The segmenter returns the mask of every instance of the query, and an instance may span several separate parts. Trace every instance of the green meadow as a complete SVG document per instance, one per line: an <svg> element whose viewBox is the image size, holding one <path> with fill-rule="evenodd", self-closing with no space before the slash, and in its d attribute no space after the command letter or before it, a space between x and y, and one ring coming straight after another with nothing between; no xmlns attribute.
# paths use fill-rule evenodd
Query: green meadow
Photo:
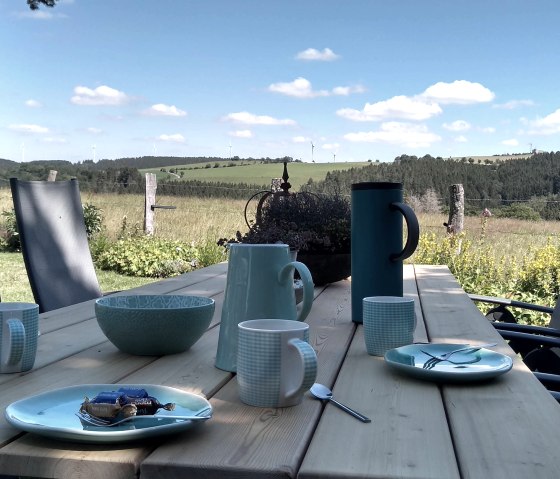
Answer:
<svg viewBox="0 0 560 479"><path fill-rule="evenodd" d="M263 163L257 160L240 160L232 161L224 160L224 161L182 165L174 165L165 168L166 173L159 168L143 169L139 170L142 174L149 173L155 173L158 181L164 181L168 179L178 180L177 174L182 175L181 180L195 180L208 182L241 183L269 186L272 178L281 178L283 173L283 163ZM289 181L292 186L292 190L297 190L310 179L316 181L324 179L327 173L331 171L344 170L366 166L368 162L353 162L309 163L289 162L288 167ZM175 170L176 174L168 173Z"/></svg>

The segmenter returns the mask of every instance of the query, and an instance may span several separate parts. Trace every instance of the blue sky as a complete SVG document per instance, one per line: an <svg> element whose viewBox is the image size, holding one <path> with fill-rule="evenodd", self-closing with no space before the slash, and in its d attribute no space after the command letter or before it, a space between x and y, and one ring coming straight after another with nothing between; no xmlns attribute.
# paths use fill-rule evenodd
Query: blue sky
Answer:
<svg viewBox="0 0 560 479"><path fill-rule="evenodd" d="M376 160L391 161L398 155L462 156L528 152L530 148L547 151L560 151L560 2L556 0L197 0L60 0L56 7L30 12L25 0L0 0L0 157L20 161L61 159L71 161L151 155L269 157L289 156L304 161L331 162Z"/></svg>

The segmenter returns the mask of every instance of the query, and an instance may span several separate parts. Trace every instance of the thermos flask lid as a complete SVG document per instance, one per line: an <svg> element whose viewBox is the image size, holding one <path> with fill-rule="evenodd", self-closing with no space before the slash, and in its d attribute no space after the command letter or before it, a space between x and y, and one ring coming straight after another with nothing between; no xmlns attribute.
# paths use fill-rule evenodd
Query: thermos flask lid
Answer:
<svg viewBox="0 0 560 479"><path fill-rule="evenodd" d="M360 183L355 183L351 185L351 190L365 190L378 189L382 190L391 189L398 189L402 190L403 188L402 183L394 182L362 182Z"/></svg>

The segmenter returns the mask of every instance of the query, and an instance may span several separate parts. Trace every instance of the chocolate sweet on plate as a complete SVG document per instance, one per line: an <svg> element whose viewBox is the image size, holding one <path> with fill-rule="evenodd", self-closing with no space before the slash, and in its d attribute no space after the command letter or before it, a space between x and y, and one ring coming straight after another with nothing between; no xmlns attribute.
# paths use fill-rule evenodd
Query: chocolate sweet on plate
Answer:
<svg viewBox="0 0 560 479"><path fill-rule="evenodd" d="M86 413L92 416L112 421L120 420L131 416L140 415L153 415L160 409L171 411L175 408L175 403L170 403L162 404L154 397L150 396L146 390L142 388L123 387L115 391L102 392L98 394L91 400L86 397L80 408L80 413Z"/></svg>

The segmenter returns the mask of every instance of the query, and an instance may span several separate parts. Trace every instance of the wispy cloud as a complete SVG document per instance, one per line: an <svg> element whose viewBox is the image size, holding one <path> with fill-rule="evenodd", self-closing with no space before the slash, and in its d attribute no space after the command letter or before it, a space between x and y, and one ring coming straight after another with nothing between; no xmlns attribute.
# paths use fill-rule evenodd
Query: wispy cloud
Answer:
<svg viewBox="0 0 560 479"><path fill-rule="evenodd" d="M102 133L103 131L102 129L94 127L89 127L85 130L89 133L97 135Z"/></svg>
<svg viewBox="0 0 560 479"><path fill-rule="evenodd" d="M321 51L314 48L309 48L305 50L298 53L295 58L299 60L314 61L333 61L341 57L334 53L330 48L326 48Z"/></svg>
<svg viewBox="0 0 560 479"><path fill-rule="evenodd" d="M460 135L454 139L455 142L460 143L464 143L468 142L468 140L464 135Z"/></svg>
<svg viewBox="0 0 560 479"><path fill-rule="evenodd" d="M495 104L492 106L493 108L511 110L523 107L528 107L535 106L535 102L531 100L512 100L502 104Z"/></svg>
<svg viewBox="0 0 560 479"><path fill-rule="evenodd" d="M326 143L321 146L321 147L323 150L332 151L336 152L340 147L340 144L338 143Z"/></svg>
<svg viewBox="0 0 560 479"><path fill-rule="evenodd" d="M290 126L297 125L295 121L291 119L278 119L270 116L264 115L257 115L244 111L242 112L231 113L222 118L226 121L230 121L242 124L251 125L264 125L269 126L286 125Z"/></svg>
<svg viewBox="0 0 560 479"><path fill-rule="evenodd" d="M10 130L23 133L40 134L44 134L49 132L49 128L38 125L32 124L12 124L8 126Z"/></svg>
<svg viewBox="0 0 560 479"><path fill-rule="evenodd" d="M83 86L78 86L74 88L74 96L70 97L73 104L84 106L98 106L102 105L115 106L126 104L131 99L123 92L104 85L93 89Z"/></svg>
<svg viewBox="0 0 560 479"><path fill-rule="evenodd" d="M179 134L172 134L170 135L166 134L162 134L157 137L157 140L164 142L184 143L185 139L183 135Z"/></svg>
<svg viewBox="0 0 560 479"><path fill-rule="evenodd" d="M308 143L312 140L310 138L302 136L296 136L292 138L292 142L295 143Z"/></svg>
<svg viewBox="0 0 560 479"><path fill-rule="evenodd" d="M379 121L392 118L396 119L417 120L424 120L443 113L441 107L436 103L417 98L402 96L396 96L387 100L374 103L367 103L362 110L350 109L351 108L339 109L336 113L341 117L355 121Z"/></svg>
<svg viewBox="0 0 560 479"><path fill-rule="evenodd" d="M68 15L58 12L52 12L49 10L43 9L31 11L31 10L20 12L16 12L12 15L18 18L24 19L39 20L46 21L58 19L63 19L68 18Z"/></svg>
<svg viewBox="0 0 560 479"><path fill-rule="evenodd" d="M471 129L471 124L464 120L457 120L450 123L445 123L442 125L444 129L455 132L464 131Z"/></svg>
<svg viewBox="0 0 560 479"><path fill-rule="evenodd" d="M560 133L560 108L544 117L528 122L530 127L529 134L547 135L552 134Z"/></svg>
<svg viewBox="0 0 560 479"><path fill-rule="evenodd" d="M182 117L187 115L186 111L179 109L173 105L167 105L161 103L153 105L148 109L144 111L144 114L151 116L163 116Z"/></svg>
<svg viewBox="0 0 560 479"><path fill-rule="evenodd" d="M353 93L360 93L365 91L365 88L359 85L353 86L341 86L335 87L331 90L314 90L310 81L302 77L300 77L291 82L281 82L271 84L268 88L269 91L289 96L300 98L309 98L333 96L347 96Z"/></svg>
<svg viewBox="0 0 560 479"><path fill-rule="evenodd" d="M251 130L247 129L243 130L238 130L229 132L229 135L233 137L240 138L252 138L253 134Z"/></svg>
<svg viewBox="0 0 560 479"><path fill-rule="evenodd" d="M490 90L479 83L471 82L464 80L457 80L451 83L439 82L427 88L420 96L437 102L441 104L468 104L490 102L495 98L495 94Z"/></svg>
<svg viewBox="0 0 560 479"><path fill-rule="evenodd" d="M441 141L441 137L429 131L428 126L401 122L387 122L381 124L377 131L349 133L343 136L347 141L356 142L383 143L404 147L415 148L425 148L429 147L434 143Z"/></svg>
<svg viewBox="0 0 560 479"><path fill-rule="evenodd" d="M29 99L25 101L25 105L28 107L33 108L38 108L42 107L42 104L38 101L33 99Z"/></svg>

